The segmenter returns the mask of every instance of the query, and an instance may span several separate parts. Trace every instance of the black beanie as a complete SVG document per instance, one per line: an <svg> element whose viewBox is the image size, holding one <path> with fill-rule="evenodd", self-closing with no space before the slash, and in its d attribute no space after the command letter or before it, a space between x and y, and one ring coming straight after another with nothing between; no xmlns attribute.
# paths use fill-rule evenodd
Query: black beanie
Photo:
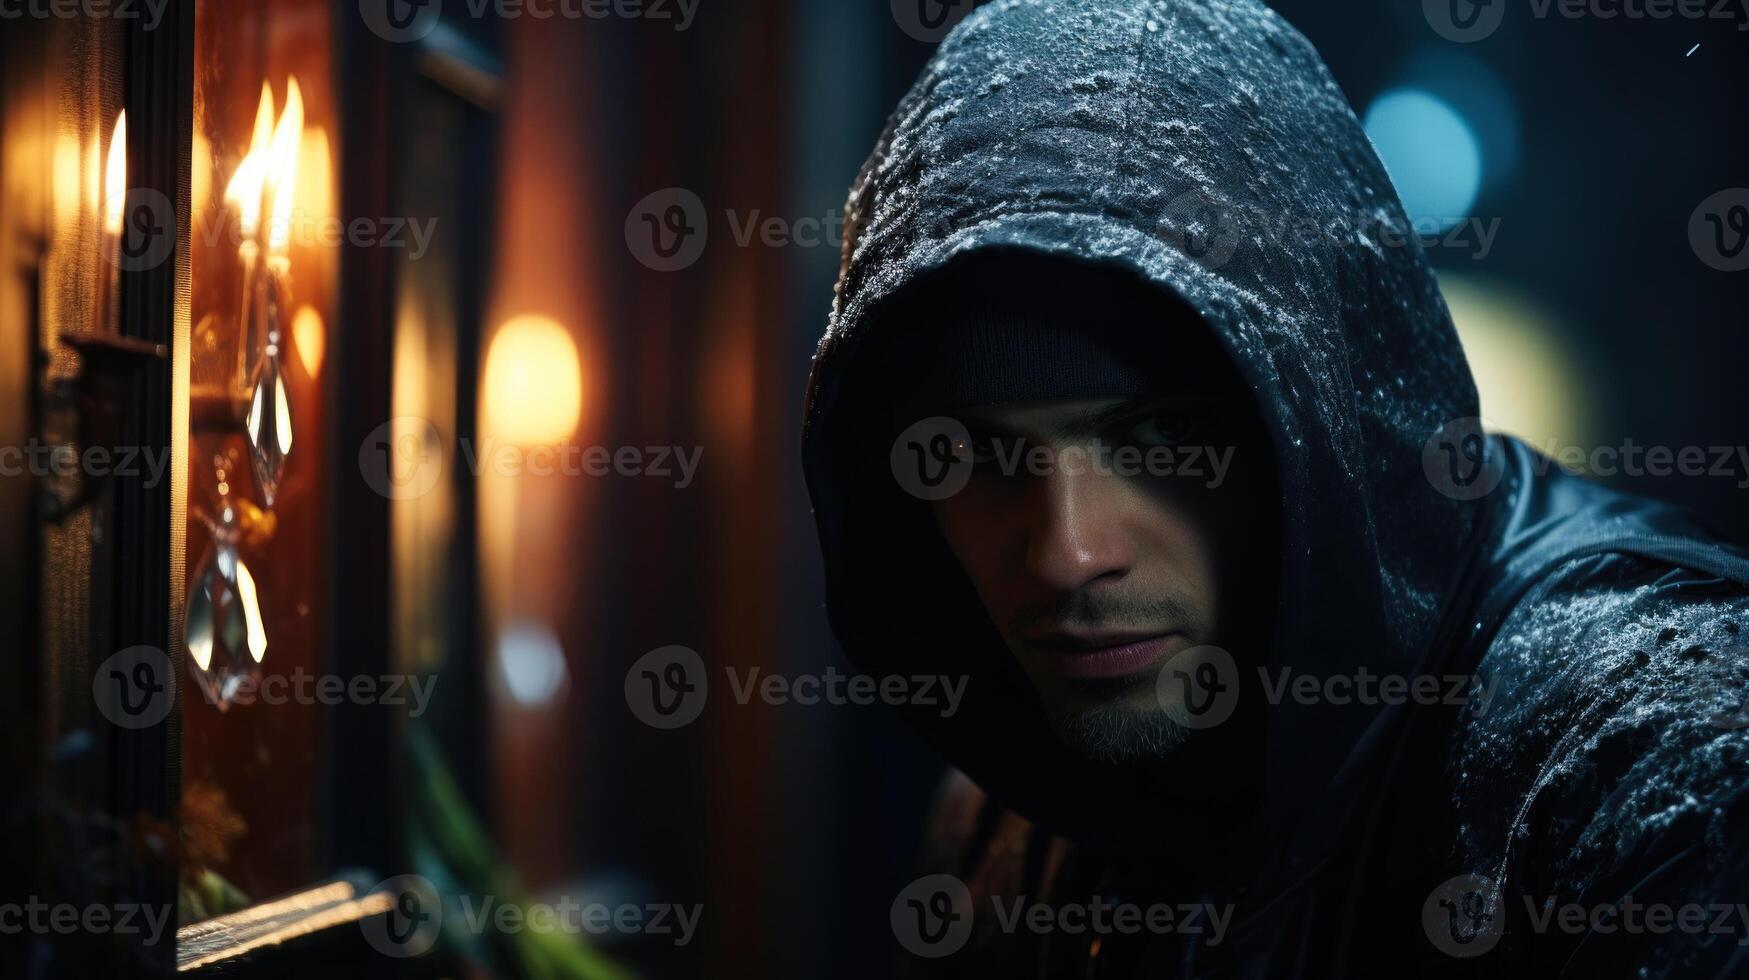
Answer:
<svg viewBox="0 0 1749 980"><path fill-rule="evenodd" d="M1180 300L1123 269L1020 253L999 253L965 258L911 289L881 315L892 333L883 364L894 424L901 428L921 419L994 403L1061 398L1145 396L1159 389L1169 342L1207 344L1207 331L1182 329L1197 316Z"/></svg>

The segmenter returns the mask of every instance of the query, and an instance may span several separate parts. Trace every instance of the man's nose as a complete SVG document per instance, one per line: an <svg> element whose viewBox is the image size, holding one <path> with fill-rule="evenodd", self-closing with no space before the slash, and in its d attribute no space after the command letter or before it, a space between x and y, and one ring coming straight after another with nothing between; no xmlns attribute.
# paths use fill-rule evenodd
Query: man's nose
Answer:
<svg viewBox="0 0 1749 980"><path fill-rule="evenodd" d="M1121 481L1090 473L1071 474L1058 472L1036 479L1025 561L1028 572L1053 590L1074 591L1103 578L1120 579L1130 570L1134 557L1133 544L1124 530Z"/></svg>

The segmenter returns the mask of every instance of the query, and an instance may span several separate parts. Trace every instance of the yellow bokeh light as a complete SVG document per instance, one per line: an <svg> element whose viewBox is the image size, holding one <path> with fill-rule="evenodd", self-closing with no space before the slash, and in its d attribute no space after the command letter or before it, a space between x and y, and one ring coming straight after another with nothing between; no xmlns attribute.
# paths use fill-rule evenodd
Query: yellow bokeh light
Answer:
<svg viewBox="0 0 1749 980"><path fill-rule="evenodd" d="M1439 279L1478 389L1483 419L1489 430L1515 435L1536 446L1586 444L1591 435L1585 366L1574 351L1567 349L1555 320L1532 300L1500 284L1481 278L1442 272Z"/></svg>
<svg viewBox="0 0 1749 980"><path fill-rule="evenodd" d="M314 379L319 373L325 352L325 324L321 315L312 305L305 304L295 314L292 326L292 335L298 356L308 376Z"/></svg>
<svg viewBox="0 0 1749 980"><path fill-rule="evenodd" d="M105 185L104 192L106 196L105 229L109 234L119 236L122 230L127 190L127 124L125 111L118 116L111 140L105 174Z"/></svg>
<svg viewBox="0 0 1749 980"><path fill-rule="evenodd" d="M485 364L482 399L482 425L486 435L520 445L537 445L563 441L575 431L580 419L582 399L581 367L576 346L568 332L550 317L527 315L513 318L502 325L491 340Z"/></svg>

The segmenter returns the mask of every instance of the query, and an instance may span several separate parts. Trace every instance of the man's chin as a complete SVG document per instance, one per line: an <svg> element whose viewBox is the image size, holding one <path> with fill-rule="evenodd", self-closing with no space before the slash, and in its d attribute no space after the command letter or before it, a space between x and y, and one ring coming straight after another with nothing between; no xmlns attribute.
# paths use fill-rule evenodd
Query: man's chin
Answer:
<svg viewBox="0 0 1749 980"><path fill-rule="evenodd" d="M1125 705L1069 708L1053 717L1053 726L1061 743L1069 752L1094 764L1125 767L1165 760L1179 750L1186 738L1186 731L1160 709L1146 710Z"/></svg>

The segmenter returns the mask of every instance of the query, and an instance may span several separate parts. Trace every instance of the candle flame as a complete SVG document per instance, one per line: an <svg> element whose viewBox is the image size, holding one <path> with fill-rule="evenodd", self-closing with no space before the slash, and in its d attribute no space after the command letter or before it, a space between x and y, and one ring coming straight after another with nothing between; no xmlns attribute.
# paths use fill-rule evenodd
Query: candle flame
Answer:
<svg viewBox="0 0 1749 980"><path fill-rule="evenodd" d="M249 150L238 166L225 192L226 203L237 209L240 229L246 241L254 239L259 232L265 211L269 211L269 248L281 254L289 246L295 201L301 144L304 132L304 105L299 84L295 76L289 79L285 105L275 121L275 107L271 87L264 82Z"/></svg>
<svg viewBox="0 0 1749 980"><path fill-rule="evenodd" d="M268 188L274 199L273 224L269 229L270 249L276 254L284 252L290 240L304 119L304 107L299 85L294 75L289 79L286 105L273 135L267 175Z"/></svg>
<svg viewBox="0 0 1749 980"><path fill-rule="evenodd" d="M239 164L225 192L225 202L238 210L241 233L247 239L254 238L260 225L262 192L266 174L265 163L274 123L274 103L270 86L264 81L249 151Z"/></svg>
<svg viewBox="0 0 1749 980"><path fill-rule="evenodd" d="M105 229L109 234L119 236L122 230L126 198L127 166L126 150L127 136L126 115L125 110L118 116L111 141L105 175Z"/></svg>

